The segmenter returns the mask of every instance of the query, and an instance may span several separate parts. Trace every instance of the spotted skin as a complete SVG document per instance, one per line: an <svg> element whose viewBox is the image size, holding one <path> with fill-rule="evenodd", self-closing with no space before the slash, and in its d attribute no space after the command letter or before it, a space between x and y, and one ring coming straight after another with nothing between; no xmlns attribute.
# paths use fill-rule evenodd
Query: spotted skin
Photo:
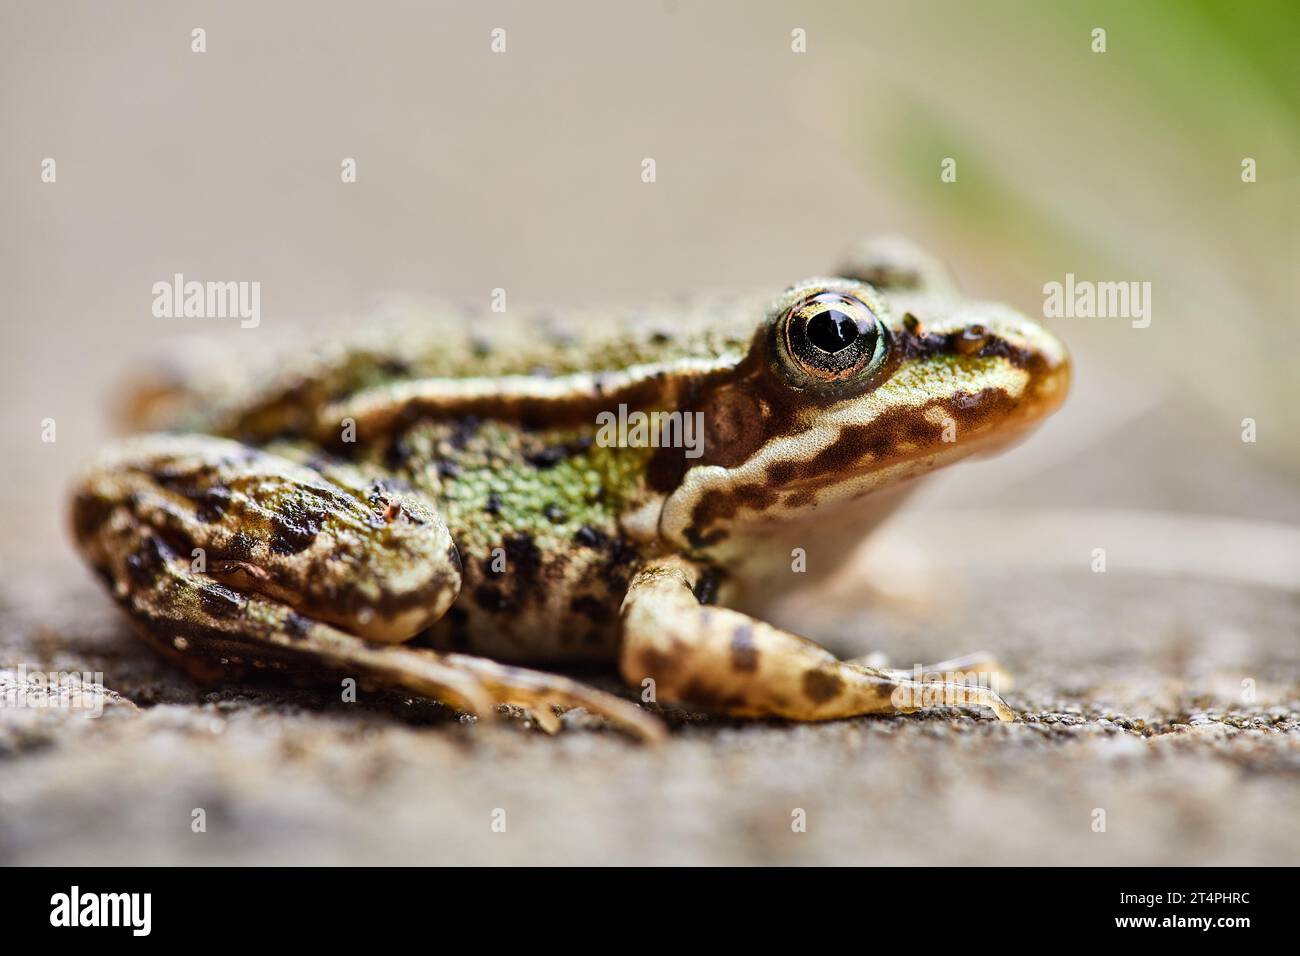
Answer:
<svg viewBox="0 0 1300 956"><path fill-rule="evenodd" d="M1007 705L983 689L839 661L812 642L763 622L760 609L772 598L818 576L790 574L791 548L807 548L819 573L836 567L923 473L1014 442L1061 403L1068 383L1068 358L1055 338L1007 307L962 299L936 262L904 243L875 241L854 249L839 276L804 280L772 300L719 297L644 307L622 316L585 309L570 315L429 316L416 310L310 345L221 360L215 347L197 348L142 385L129 407L134 425L154 432L110 448L76 484L70 522L81 553L152 645L199 677L218 680L251 668L311 674L355 674L374 684L404 688L486 716L499 704L518 704L553 730L556 708L583 707L644 738L660 736L659 722L633 704L519 663L615 664L632 688L654 687L654 699L737 716L820 720L866 713L905 713L936 702L986 707L1006 719ZM702 447L607 442L597 416L618 410L693 417L703 424Z"/></svg>

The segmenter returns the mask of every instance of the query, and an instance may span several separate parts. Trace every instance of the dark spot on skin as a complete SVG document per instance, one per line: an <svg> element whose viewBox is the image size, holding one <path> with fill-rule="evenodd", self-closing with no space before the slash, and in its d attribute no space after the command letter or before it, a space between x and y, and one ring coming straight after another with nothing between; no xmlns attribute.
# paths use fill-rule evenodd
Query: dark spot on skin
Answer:
<svg viewBox="0 0 1300 956"><path fill-rule="evenodd" d="M570 609L576 614L580 614L595 622L602 623L609 621L612 616L612 611L608 604L589 594L583 594L573 598L570 603Z"/></svg>
<svg viewBox="0 0 1300 956"><path fill-rule="evenodd" d="M669 344L672 340L671 335L663 331L656 331L651 334L650 339L651 344L660 346Z"/></svg>
<svg viewBox="0 0 1300 956"><path fill-rule="evenodd" d="M187 472L170 472L163 470L156 473L154 477L160 487L183 497L195 505L197 519L204 523L214 523L224 516L231 502L231 491L214 478Z"/></svg>
<svg viewBox="0 0 1300 956"><path fill-rule="evenodd" d="M665 493L669 492L678 485L685 470L687 461L684 447L662 446L654 453L646 468L646 482L652 490Z"/></svg>
<svg viewBox="0 0 1300 956"><path fill-rule="evenodd" d="M543 511L544 516L550 521L554 523L563 523L566 519L566 513L556 505L552 504L546 506Z"/></svg>
<svg viewBox="0 0 1300 956"><path fill-rule="evenodd" d="M463 607L453 605L444 616L447 633L447 644L453 651L464 652L469 651L472 646L472 639L469 630L469 615ZM423 645L430 646L435 631L435 627L430 627L417 637L416 641Z"/></svg>
<svg viewBox="0 0 1300 956"><path fill-rule="evenodd" d="M843 680L832 671L815 668L805 672L803 679L803 691L806 697L816 704L823 704L833 699L840 694L843 689Z"/></svg>
<svg viewBox="0 0 1300 956"><path fill-rule="evenodd" d="M493 612L500 612L512 610L514 606L513 602L498 586L489 584L481 584L473 591L473 598L478 605L485 610Z"/></svg>
<svg viewBox="0 0 1300 956"><path fill-rule="evenodd" d="M691 703L718 713L725 713L742 708L745 703L743 696L739 695L723 696L714 688L698 678L693 678L682 690L682 696Z"/></svg>
<svg viewBox="0 0 1300 956"><path fill-rule="evenodd" d="M693 589L694 596L701 605L709 605L714 602L718 586L720 582L718 573L710 568L701 573Z"/></svg>
<svg viewBox="0 0 1300 956"><path fill-rule="evenodd" d="M496 493L489 493L486 500L484 508L485 512L489 514L496 515L500 513L502 505L500 498Z"/></svg>
<svg viewBox="0 0 1300 956"><path fill-rule="evenodd" d="M754 641L752 624L745 623L738 626L733 634L731 642L731 657L733 669L739 672L756 672L759 664L759 651Z"/></svg>
<svg viewBox="0 0 1300 956"><path fill-rule="evenodd" d="M231 618L239 615L243 607L243 601L237 593L218 584L208 583L199 590L200 603L202 610L210 616L222 618Z"/></svg>
<svg viewBox="0 0 1300 956"><path fill-rule="evenodd" d="M507 566L520 582L530 582L536 580L542 561L542 555L532 537L526 533L518 533L507 538L504 544L507 560Z"/></svg>
<svg viewBox="0 0 1300 956"><path fill-rule="evenodd" d="M584 525L575 532L573 541L579 546L597 549L604 549L608 543L608 537L601 531L588 525Z"/></svg>
<svg viewBox="0 0 1300 956"><path fill-rule="evenodd" d="M237 532L222 550L222 556L237 561L249 561L253 556L255 548L255 540L244 532Z"/></svg>
<svg viewBox="0 0 1300 956"><path fill-rule="evenodd" d="M463 449L476 433L480 427L481 419L476 416L465 416L456 422L449 439L450 446L458 450Z"/></svg>
<svg viewBox="0 0 1300 956"><path fill-rule="evenodd" d="M732 518L744 506L758 513L769 510L775 502L776 494L769 479L737 486L729 491L713 490L702 495L695 505L692 514L692 522L686 533L692 544L697 547L708 546L726 538L728 533L725 529L717 529L707 532L700 530L710 525ZM836 448L837 442L830 449Z"/></svg>
<svg viewBox="0 0 1300 956"><path fill-rule="evenodd" d="M608 558L604 570L605 578L609 583L612 591L621 594L626 590L633 568L639 557L639 552L631 543L623 539L618 539L612 543L608 551Z"/></svg>
<svg viewBox="0 0 1300 956"><path fill-rule="evenodd" d="M989 422L1007 417L1016 408L1017 400L1002 388L988 388L975 393L959 393L941 403L961 429L968 432Z"/></svg>
<svg viewBox="0 0 1300 956"><path fill-rule="evenodd" d="M269 547L272 554L289 555L298 554L310 547L318 534L325 515L322 510L308 508L298 501L288 501L278 514L273 514L270 520L272 531Z"/></svg>
<svg viewBox="0 0 1300 956"><path fill-rule="evenodd" d="M668 680L676 668L676 661L674 657L651 647L642 649L639 655L639 661L642 672L642 677L649 677L659 682Z"/></svg>
<svg viewBox="0 0 1300 956"><path fill-rule="evenodd" d="M388 468L395 470L403 469L412 457L413 451L404 437L397 437L384 451L383 459Z"/></svg>
<svg viewBox="0 0 1300 956"><path fill-rule="evenodd" d="M806 490L794 493L787 496L782 503L784 507L791 510L802 509L814 502L816 497L815 493L811 491Z"/></svg>
<svg viewBox="0 0 1300 956"><path fill-rule="evenodd" d="M292 640L302 640L308 637L313 626L313 621L297 612L292 611L286 616L283 626L286 635Z"/></svg>
<svg viewBox="0 0 1300 956"><path fill-rule="evenodd" d="M151 535L144 540L136 551L127 556L125 561L128 574L136 585L141 588L150 587L165 572L167 556L163 546L156 537Z"/></svg>
<svg viewBox="0 0 1300 956"><path fill-rule="evenodd" d="M767 469L767 479L775 484L784 485L791 481L795 476L797 470L794 462L788 461L777 461L770 464Z"/></svg>
<svg viewBox="0 0 1300 956"><path fill-rule="evenodd" d="M525 454L524 459L534 467L540 470L548 470L571 455L571 450L566 446L560 445L549 447L533 453Z"/></svg>

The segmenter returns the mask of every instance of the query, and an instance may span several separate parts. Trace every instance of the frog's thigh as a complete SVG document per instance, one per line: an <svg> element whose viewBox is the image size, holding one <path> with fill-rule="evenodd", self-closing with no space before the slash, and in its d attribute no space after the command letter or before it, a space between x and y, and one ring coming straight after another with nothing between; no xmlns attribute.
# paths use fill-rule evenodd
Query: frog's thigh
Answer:
<svg viewBox="0 0 1300 956"><path fill-rule="evenodd" d="M1015 713L988 688L963 684L910 680L898 674L843 661L811 641L729 609L699 605L693 591L697 572L690 564L672 559L647 567L634 578L623 606L623 644L620 667L624 679L636 686L651 678L658 699L696 704L721 713L738 716L770 716L801 720L824 720L863 714L908 713L926 706L962 704L990 707L1002 720L1014 720Z"/></svg>
<svg viewBox="0 0 1300 956"><path fill-rule="evenodd" d="M202 435L154 435L128 440L101 458L82 479L74 494L73 529L79 547L97 567L121 561L132 528L144 542L155 538L189 561L196 572L237 592L271 598L343 630L375 641L405 641L441 617L458 595L462 569L449 532L431 503L414 494L393 492L342 463L320 465L329 473L241 443ZM130 576L128 567L115 586L122 592L149 585Z"/></svg>

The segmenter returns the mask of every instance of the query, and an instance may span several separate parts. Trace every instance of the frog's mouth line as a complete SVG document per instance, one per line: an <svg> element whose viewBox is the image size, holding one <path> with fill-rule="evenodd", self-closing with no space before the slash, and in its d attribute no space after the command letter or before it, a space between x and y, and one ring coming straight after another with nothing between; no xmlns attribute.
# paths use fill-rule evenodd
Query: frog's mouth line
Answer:
<svg viewBox="0 0 1300 956"><path fill-rule="evenodd" d="M844 435L850 429L876 431L870 424L825 426L816 430L833 434L815 453L799 452L798 446L807 443L809 434L785 441L784 456L771 447L737 471L711 466L691 470L661 512L660 533L671 541L680 538L699 548L731 536L732 525L780 523L811 511L846 506L894 488L967 456L994 452L1022 438L1040 419L1028 415L1023 423L1007 428L1004 421L992 420L986 424L986 433L957 443L943 442L932 433L904 449L896 436L878 451L865 450L871 443ZM910 417L924 419L915 406L905 409Z"/></svg>

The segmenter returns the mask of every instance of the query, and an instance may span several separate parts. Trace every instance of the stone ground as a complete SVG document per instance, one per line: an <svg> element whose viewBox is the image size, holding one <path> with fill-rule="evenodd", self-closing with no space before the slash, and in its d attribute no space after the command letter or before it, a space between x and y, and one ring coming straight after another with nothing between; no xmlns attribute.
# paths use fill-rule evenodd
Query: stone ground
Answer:
<svg viewBox="0 0 1300 956"><path fill-rule="evenodd" d="M515 719L488 725L459 720L439 706L391 695L343 705L333 691L268 684L209 690L195 686L152 656L80 570L71 565L8 583L0 612L0 681L13 686L19 669L101 671L110 697L100 718L61 708L0 708L0 861L13 864L441 863L1140 864L1286 864L1300 859L1300 602L1288 591L1192 580L1112 577L1048 571L1029 580L1004 568L966 573L959 610L845 612L842 598L793 606L786 613L810 620L842 650L854 649L862 632L897 659L936 659L957 648L993 647L1018 679L1007 699L1026 716L1014 726L947 709L898 719L859 719L824 725L746 724L671 713L675 734L663 747L644 747L572 715L562 733L551 738ZM190 829L195 807L206 813L206 833ZM797 809L805 812L806 833L791 828ZM491 828L497 809L504 810L505 833ZM1255 702L1242 700L1247 679L1254 679Z"/></svg>

